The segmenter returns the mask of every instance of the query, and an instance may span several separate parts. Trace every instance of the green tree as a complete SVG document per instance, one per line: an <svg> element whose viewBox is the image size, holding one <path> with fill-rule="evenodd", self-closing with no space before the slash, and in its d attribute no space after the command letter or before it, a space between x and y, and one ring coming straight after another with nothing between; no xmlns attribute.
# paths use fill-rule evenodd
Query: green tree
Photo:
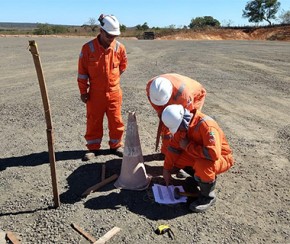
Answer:
<svg viewBox="0 0 290 244"><path fill-rule="evenodd" d="M144 31L149 29L149 27L146 21L143 25L138 24L136 27L137 30L143 30Z"/></svg>
<svg viewBox="0 0 290 244"><path fill-rule="evenodd" d="M218 27L220 26L220 22L212 17L213 16L205 16L201 17L197 17L192 19L188 27L191 29L196 28L203 28L211 26L212 27Z"/></svg>
<svg viewBox="0 0 290 244"><path fill-rule="evenodd" d="M60 34L69 32L67 28L63 26L59 25L54 25L51 27L52 29L53 34Z"/></svg>
<svg viewBox="0 0 290 244"><path fill-rule="evenodd" d="M247 3L244 10L243 11L243 17L248 19L249 22L258 23L265 20L266 21L271 25L272 24L271 19L276 19L276 16L275 16L278 11L280 7L280 2L277 0L252 0Z"/></svg>
<svg viewBox="0 0 290 244"><path fill-rule="evenodd" d="M144 31L149 29L149 27L146 21L142 26L142 30L144 30Z"/></svg>
<svg viewBox="0 0 290 244"><path fill-rule="evenodd" d="M56 25L42 24L38 23L40 24L37 24L37 28L33 31L33 34L40 35L45 35L58 34L67 33L68 31L69 30L65 27L60 25Z"/></svg>
<svg viewBox="0 0 290 244"><path fill-rule="evenodd" d="M280 16L278 17L281 19L281 23L284 24L290 24L290 10L289 10L285 12L285 10L282 10L282 12Z"/></svg>
<svg viewBox="0 0 290 244"><path fill-rule="evenodd" d="M121 24L120 27L120 31L122 32L126 31L127 27L125 25Z"/></svg>
<svg viewBox="0 0 290 244"><path fill-rule="evenodd" d="M88 24L88 25L92 31L93 32L95 32L97 27L97 23L96 19L91 17L90 19L89 17Z"/></svg>

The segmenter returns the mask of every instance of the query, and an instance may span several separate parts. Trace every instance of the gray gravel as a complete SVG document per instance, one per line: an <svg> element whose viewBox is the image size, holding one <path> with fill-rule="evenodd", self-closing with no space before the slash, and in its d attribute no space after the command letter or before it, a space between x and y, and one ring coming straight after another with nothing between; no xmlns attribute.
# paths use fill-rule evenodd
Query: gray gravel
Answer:
<svg viewBox="0 0 290 244"><path fill-rule="evenodd" d="M153 159L158 120L146 97L145 88L147 81L152 77L162 73L176 72L194 78L204 85L208 93L203 111L216 119L224 130L234 153L236 163L231 170L219 176L217 184L218 201L207 213L194 214L189 211L186 204L171 206L159 205L153 201L151 188L144 191L132 191L115 189L111 183L85 198L80 197L85 190L100 181L101 164L106 162L106 177L120 172L122 162L120 158L105 153L92 162L81 162L85 147L85 107L80 101L76 80L78 55L81 47L89 38L32 37L38 44L49 95L54 129L57 164L57 174L61 205L58 209L53 209L53 198L47 150L46 129L42 103L36 73L30 52L27 48L30 37L0 37L0 109L1 113L0 128L0 230L13 232L25 243L90 243L72 228L70 224L75 223L98 239L115 226L123 229L108 242L111 243L290 243L290 193L289 189L290 133L290 42L234 41L209 41L121 40L127 47L129 63L128 70L122 75L123 101L123 118L126 125L128 111L136 111L140 139L147 173L153 176L152 183L161 183L162 162ZM177 237L172 241L167 235L157 236L153 230L160 224L169 224ZM102 146L104 150L108 149L106 128Z"/></svg>

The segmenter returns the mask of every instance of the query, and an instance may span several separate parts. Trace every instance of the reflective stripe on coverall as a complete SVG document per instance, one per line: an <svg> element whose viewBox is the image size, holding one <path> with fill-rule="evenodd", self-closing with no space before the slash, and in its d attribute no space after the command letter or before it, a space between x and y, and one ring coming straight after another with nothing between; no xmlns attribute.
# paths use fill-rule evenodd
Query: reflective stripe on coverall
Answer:
<svg viewBox="0 0 290 244"><path fill-rule="evenodd" d="M179 104L190 111L197 109L201 111L205 101L206 91L204 87L198 82L188 77L174 73L169 73L167 74L163 74L159 76L152 78L147 84L146 88L147 96L151 105L155 109L158 115L160 119L163 109L167 106L173 104ZM173 88L172 95L167 104L163 106L157 106L151 102L149 94L150 86L154 79L158 77L162 77L166 78L172 82ZM162 143L161 152L165 155L168 145L169 141L171 137L171 134L167 128L164 125L162 128Z"/></svg>
<svg viewBox="0 0 290 244"><path fill-rule="evenodd" d="M103 135L103 120L105 113L108 120L109 136L110 140L109 141L110 148L118 148L123 144L121 142L124 130L124 126L121 115L122 95L122 91L120 87L120 74L126 70L127 62L126 50L123 44L115 40L111 43L109 48L105 49L99 44L98 37L83 45L79 59L78 66L78 85L81 94L89 93L89 99L86 104L87 110L87 127L85 137L87 144L88 150L97 150L100 148Z"/></svg>
<svg viewBox="0 0 290 244"><path fill-rule="evenodd" d="M190 123L188 131L186 132L177 131L170 142L166 155L164 164L164 168L168 170L172 169L173 167L182 168L186 166L191 166L195 172L195 177L199 178L202 182L207 183L215 181L216 175L225 172L232 166L234 162L231 149L222 130L212 118L201 113L200 111L196 110L194 117ZM187 136L189 143L185 150L181 149L179 145L179 141Z"/></svg>

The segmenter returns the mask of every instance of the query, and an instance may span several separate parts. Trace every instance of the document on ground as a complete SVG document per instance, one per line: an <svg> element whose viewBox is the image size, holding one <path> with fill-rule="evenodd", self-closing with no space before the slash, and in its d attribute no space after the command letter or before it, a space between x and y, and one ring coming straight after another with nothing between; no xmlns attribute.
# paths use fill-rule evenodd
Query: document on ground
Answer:
<svg viewBox="0 0 290 244"><path fill-rule="evenodd" d="M175 186L171 185L167 187L167 186L160 185L158 184L154 184L152 188L154 196L155 202L157 202L163 204L175 204L188 201L186 196L180 196L180 198L179 199L175 199L174 194L174 188L179 188L180 192L184 192L184 190L182 186Z"/></svg>

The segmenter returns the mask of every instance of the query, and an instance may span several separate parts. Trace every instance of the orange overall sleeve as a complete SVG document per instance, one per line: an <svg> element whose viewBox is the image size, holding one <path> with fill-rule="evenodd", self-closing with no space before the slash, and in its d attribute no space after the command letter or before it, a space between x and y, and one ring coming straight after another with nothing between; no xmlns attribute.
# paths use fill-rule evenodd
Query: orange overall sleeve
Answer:
<svg viewBox="0 0 290 244"><path fill-rule="evenodd" d="M201 127L201 132L203 145L198 145L196 142L192 141L187 145L186 150L189 154L193 155L196 158L201 158L214 162L220 158L221 156L221 140L219 132L216 128L212 127L203 127L202 129Z"/></svg>
<svg viewBox="0 0 290 244"><path fill-rule="evenodd" d="M87 69L88 65L88 51L84 45L79 56L78 65L78 78L77 76L78 85L80 92L80 94L86 94L89 87L88 78L89 80L89 74Z"/></svg>
<svg viewBox="0 0 290 244"><path fill-rule="evenodd" d="M128 61L127 58L126 50L124 46L122 45L121 44L120 57L120 63L119 67L120 73L121 74L126 70Z"/></svg>

